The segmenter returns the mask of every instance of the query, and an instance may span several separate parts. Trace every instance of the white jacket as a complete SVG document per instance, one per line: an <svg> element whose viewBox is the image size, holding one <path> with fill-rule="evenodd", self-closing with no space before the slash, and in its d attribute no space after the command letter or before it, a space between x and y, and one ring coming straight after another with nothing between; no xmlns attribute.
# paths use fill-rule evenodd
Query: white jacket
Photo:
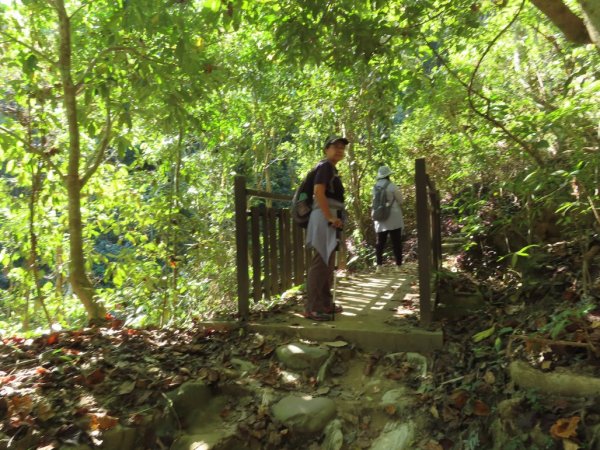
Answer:
<svg viewBox="0 0 600 450"><path fill-rule="evenodd" d="M403 215L401 207L403 201L401 191L394 183L390 182L386 189L386 193L388 201L394 200L392 204L389 217L385 220L381 221L374 220L374 227L376 233L393 230L404 227ZM379 179L373 188L372 193L373 197L375 192L375 187L384 185L387 181L386 179Z"/></svg>

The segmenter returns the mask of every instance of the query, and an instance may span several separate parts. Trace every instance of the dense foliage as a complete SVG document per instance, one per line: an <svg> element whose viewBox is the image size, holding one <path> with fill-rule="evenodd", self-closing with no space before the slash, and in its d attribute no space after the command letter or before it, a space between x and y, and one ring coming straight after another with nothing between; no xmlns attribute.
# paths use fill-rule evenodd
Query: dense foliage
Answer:
<svg viewBox="0 0 600 450"><path fill-rule="evenodd" d="M124 315L131 325L180 322L231 304L235 296L234 239L232 175L244 174L256 188L289 193L302 175L319 157L325 135L343 132L352 142L342 169L352 221L349 234L356 243L372 243L369 204L370 187L379 164L390 164L405 192L407 223L413 223L412 171L414 157L425 156L436 183L449 200L448 210L477 247L497 260L514 263L558 240L575 242L583 255L600 228L599 187L600 54L594 44L574 46L535 6L525 2L490 2L422 0L317 2L312 0L264 1L72 1L17 0L0 2L0 271L0 328L25 331L53 323L72 326L111 310Z"/></svg>

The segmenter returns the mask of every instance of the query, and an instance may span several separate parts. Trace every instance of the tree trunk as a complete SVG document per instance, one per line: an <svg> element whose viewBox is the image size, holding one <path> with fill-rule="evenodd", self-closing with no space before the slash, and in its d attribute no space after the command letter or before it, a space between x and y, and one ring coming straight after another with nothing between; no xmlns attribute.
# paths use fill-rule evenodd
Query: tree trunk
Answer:
<svg viewBox="0 0 600 450"><path fill-rule="evenodd" d="M585 24L590 37L593 43L600 49L600 3L596 0L578 0L579 3L583 11L584 19Z"/></svg>
<svg viewBox="0 0 600 450"><path fill-rule="evenodd" d="M37 243L37 235L35 229L35 215L38 196L41 189L42 178L41 167L41 163L34 162L32 173L32 189L29 200L29 236L30 250L29 267L33 276L33 282L37 301L44 311L50 327L52 326L52 319L46 306L44 297L41 288L38 260Z"/></svg>
<svg viewBox="0 0 600 450"><path fill-rule="evenodd" d="M533 4L551 20L563 33L568 40L577 45L587 44L592 42L589 34L583 19L574 14L564 3L562 0L531 0ZM591 3L598 0L579 0L583 8L583 3L589 3L590 9L595 9L591 7Z"/></svg>
<svg viewBox="0 0 600 450"><path fill-rule="evenodd" d="M94 300L94 289L85 271L85 258L83 250L81 206L81 189L82 185L79 175L80 151L80 138L76 99L76 90L73 82L71 70L71 36L70 21L65 8L64 0L56 0L55 4L59 20L59 62L69 136L69 159L66 180L68 199L69 231L70 249L70 280L75 293L82 303L86 310L88 318L92 320L102 318L105 312L104 308Z"/></svg>

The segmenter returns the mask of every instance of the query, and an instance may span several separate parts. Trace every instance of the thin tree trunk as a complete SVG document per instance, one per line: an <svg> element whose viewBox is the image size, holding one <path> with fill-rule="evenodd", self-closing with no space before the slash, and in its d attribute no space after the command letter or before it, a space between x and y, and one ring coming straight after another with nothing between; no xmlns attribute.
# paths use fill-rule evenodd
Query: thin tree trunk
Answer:
<svg viewBox="0 0 600 450"><path fill-rule="evenodd" d="M41 185L41 168L39 164L35 168L34 166L32 173L32 190L29 201L29 227L30 249L30 262L29 266L33 277L34 287L37 301L42 307L50 328L52 325L52 320L45 303L45 300L41 289L40 282L39 268L37 260L38 259L37 248L37 235L35 231L35 213L37 200Z"/></svg>
<svg viewBox="0 0 600 450"><path fill-rule="evenodd" d="M173 229L172 242L173 264L172 291L172 295L171 306L173 312L176 308L178 297L178 289L179 267L180 259L178 254L179 252L180 221L181 219L179 215L180 209L180 180L182 160L183 140L183 130L180 129L178 143L177 142L176 160L174 176L174 199L173 203L176 215L178 216L176 221L171 220Z"/></svg>
<svg viewBox="0 0 600 450"><path fill-rule="evenodd" d="M72 53L70 20L65 7L64 0L56 0L54 3L58 14L59 22L59 62L69 136L69 160L66 181L68 197L69 232L70 246L70 280L75 293L85 307L89 320L102 319L106 310L94 300L95 291L85 271L85 259L83 248L81 208L81 181L79 175L80 151L80 139L78 118L77 114L76 91L72 77L71 59Z"/></svg>
<svg viewBox="0 0 600 450"><path fill-rule="evenodd" d="M37 201L42 183L42 163L33 160L31 177L32 183L31 194L29 200L29 226L30 256L29 267L33 276L33 281L38 303L42 306L50 327L52 326L52 321L44 300L40 284L40 278L38 262L37 246L38 238L35 229L35 217ZM32 120L27 120L27 145L32 148L32 133ZM28 100L28 116L32 118L31 109L31 102ZM46 143L45 135L42 134L41 141L43 147Z"/></svg>

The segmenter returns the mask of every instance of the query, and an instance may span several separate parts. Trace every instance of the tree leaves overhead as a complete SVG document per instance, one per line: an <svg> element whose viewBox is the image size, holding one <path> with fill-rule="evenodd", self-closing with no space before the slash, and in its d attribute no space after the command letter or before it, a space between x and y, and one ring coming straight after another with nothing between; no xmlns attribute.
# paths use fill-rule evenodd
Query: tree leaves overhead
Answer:
<svg viewBox="0 0 600 450"><path fill-rule="evenodd" d="M460 191L467 183L501 184L524 202L538 202L561 212L591 213L587 195L593 198L597 181L598 66L600 57L593 46L573 48L548 19L529 2L494 2L426 0L383 1L245 0L102 0L67 2L72 30L72 67L81 140L80 178L86 177L82 222L85 250L90 259L86 268L107 304L119 304L122 294L132 300L122 307L141 323L157 321L160 307L172 308L177 320L186 320L186 309L208 309L203 300L228 302L234 298L233 267L232 174L245 174L251 187L290 193L301 176L320 158L325 135L344 132L352 143L341 172L348 189L348 207L359 248L371 238L372 225L367 212L371 186L378 164L390 165L407 194L406 215L409 224L412 216L411 191L413 159L425 155L436 182L444 191ZM45 296L51 297L52 315L66 321L58 299L68 292L65 264L67 209L64 178L68 164L68 131L59 66L57 13L47 1L32 0L0 4L0 190L0 210L9 218L0 225L2 265L10 284L10 295L23 311L27 294L34 284L23 259L29 257L25 230L33 197ZM38 196L30 196L38 168L43 182ZM110 139L105 153L96 158L104 139ZM173 285L174 268L185 282ZM576 179L578 199L568 190ZM568 176L552 175L562 169Z"/></svg>

